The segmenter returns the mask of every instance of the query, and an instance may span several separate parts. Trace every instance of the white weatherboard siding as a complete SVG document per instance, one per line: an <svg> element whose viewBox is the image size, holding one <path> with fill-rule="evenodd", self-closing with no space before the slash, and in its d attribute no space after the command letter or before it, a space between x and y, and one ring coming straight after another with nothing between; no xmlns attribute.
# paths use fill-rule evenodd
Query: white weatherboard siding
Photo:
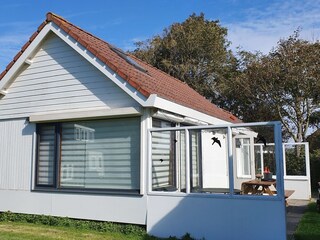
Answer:
<svg viewBox="0 0 320 240"><path fill-rule="evenodd" d="M0 211L7 211L23 213L52 215L57 216L66 216L76 218L140 224L146 224L146 196L115 196L104 194L94 194L42 192L31 191L33 175L32 172L33 159L35 130L36 124L30 123L25 119L13 119L9 120L0 120L0 131L1 135L0 154Z"/></svg>
<svg viewBox="0 0 320 240"><path fill-rule="evenodd" d="M139 109L140 105L131 97L64 42L54 34L50 34L42 43L32 59L31 65L22 70L16 75L14 80L7 90L7 94L0 99L0 132L1 136L0 153L0 211L8 211L24 213L30 213L109 221L142 224L146 224L146 196L117 195L78 193L62 193L33 191L35 156L36 152L35 139L36 124L28 121L29 116L52 116L49 114L72 112L73 114L86 111L91 118L94 111L99 111L98 116L116 111L122 111L117 115L132 114L133 108ZM84 118L88 116L82 115L78 118ZM137 115L137 109L133 114Z"/></svg>
<svg viewBox="0 0 320 240"><path fill-rule="evenodd" d="M16 120L4 121L0 121L1 144L0 145L0 189L25 190L30 190L32 177L31 178L32 168L32 157L33 141L35 128L35 124L30 124L24 119L14 119ZM2 198L0 195L0 199Z"/></svg>
<svg viewBox="0 0 320 240"><path fill-rule="evenodd" d="M0 100L0 119L16 118L21 117L28 117L32 114L40 112L48 112L60 110L70 110L96 108L108 109L128 107L136 107L140 105L100 72L58 37L53 34L48 36L32 59L32 64L18 75L7 91L8 93Z"/></svg>
<svg viewBox="0 0 320 240"><path fill-rule="evenodd" d="M112 196L88 194L72 194L58 193L36 192L6 190L0 190L0 211L8 211L22 213L47 215L85 219L99 220L103 221L120 222L138 224L146 224L146 197L138 196Z"/></svg>

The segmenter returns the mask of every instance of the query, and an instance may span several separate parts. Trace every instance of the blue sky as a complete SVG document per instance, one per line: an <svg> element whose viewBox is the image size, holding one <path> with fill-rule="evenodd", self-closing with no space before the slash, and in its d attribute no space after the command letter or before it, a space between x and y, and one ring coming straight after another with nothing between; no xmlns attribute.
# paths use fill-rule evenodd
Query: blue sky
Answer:
<svg viewBox="0 0 320 240"><path fill-rule="evenodd" d="M244 50L254 51L258 50L267 53L276 45L278 40L289 36L298 27L302 28L301 37L311 41L320 40L320 0L216 0L95 0L2 0L0 7L1 11L0 20L0 71L2 71L45 18L45 14L50 11L60 15L76 25L109 42L125 50L133 50L135 41L144 40L162 32L164 28L175 22L183 22L190 14L203 12L206 18L212 20L220 20L221 25L228 28L228 39L232 42L231 49L235 50L237 46L241 46Z"/></svg>

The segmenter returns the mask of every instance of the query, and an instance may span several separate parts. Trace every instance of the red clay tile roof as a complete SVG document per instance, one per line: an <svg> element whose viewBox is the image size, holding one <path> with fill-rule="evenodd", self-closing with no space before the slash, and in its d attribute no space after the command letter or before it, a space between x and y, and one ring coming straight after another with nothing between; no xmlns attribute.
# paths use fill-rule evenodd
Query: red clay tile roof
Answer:
<svg viewBox="0 0 320 240"><path fill-rule="evenodd" d="M84 47L99 59L107 65L121 77L129 83L133 87L142 94L147 97L151 94L156 94L160 97L176 103L193 109L228 122L236 123L241 122L240 120L230 113L216 106L195 91L186 84L179 80L159 70L131 55L128 55L148 72L141 71L128 62L111 49L111 45L76 26L57 15L52 13L48 13L47 18L39 27L37 30L0 75L0 81L16 61L44 27L48 22L53 22L77 41Z"/></svg>

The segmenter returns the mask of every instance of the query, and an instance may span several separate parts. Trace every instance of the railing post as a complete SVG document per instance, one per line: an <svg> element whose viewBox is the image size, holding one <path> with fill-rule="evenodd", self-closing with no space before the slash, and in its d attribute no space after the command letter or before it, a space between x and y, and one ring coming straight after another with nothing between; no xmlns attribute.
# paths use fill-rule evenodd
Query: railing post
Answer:
<svg viewBox="0 0 320 240"><path fill-rule="evenodd" d="M227 129L228 148L228 160L229 178L229 190L231 195L235 194L234 193L234 185L233 162L233 143L232 134L232 130L230 126L228 126Z"/></svg>
<svg viewBox="0 0 320 240"><path fill-rule="evenodd" d="M147 193L150 193L152 190L152 133L149 129L148 131L148 138L147 142L148 148L147 146L148 151L147 166Z"/></svg>
<svg viewBox="0 0 320 240"><path fill-rule="evenodd" d="M280 144L282 145L282 149L283 163L283 176L284 178L287 174L286 173L286 144L284 143Z"/></svg>
<svg viewBox="0 0 320 240"><path fill-rule="evenodd" d="M283 148L282 139L281 124L278 122L274 124L274 137L275 147L276 167L277 187L278 196L284 196L284 172L283 161L281 161L281 156L283 156ZM284 197L283 200L284 202Z"/></svg>
<svg viewBox="0 0 320 240"><path fill-rule="evenodd" d="M190 192L190 180L191 182L190 175L190 148L189 133L188 129L185 129L185 148L186 164L186 193L189 194Z"/></svg>

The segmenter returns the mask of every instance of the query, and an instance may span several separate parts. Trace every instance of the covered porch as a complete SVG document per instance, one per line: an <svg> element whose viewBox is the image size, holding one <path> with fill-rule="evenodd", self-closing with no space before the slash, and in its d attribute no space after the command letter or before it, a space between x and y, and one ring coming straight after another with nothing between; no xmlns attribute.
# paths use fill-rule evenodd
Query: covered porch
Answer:
<svg viewBox="0 0 320 240"><path fill-rule="evenodd" d="M285 166L284 161L286 149L282 144L281 127L280 122L269 122L267 123L259 123L201 126L183 126L171 128L165 125L160 125L149 130L148 185L147 230L151 234L161 237L175 236L179 237L188 232L195 238L218 239L238 239L242 237L249 239L270 239L270 234L280 239L286 239L286 233L285 184L284 180ZM269 234L263 234L262 227L267 221ZM300 155L302 150L299 147Z"/></svg>

